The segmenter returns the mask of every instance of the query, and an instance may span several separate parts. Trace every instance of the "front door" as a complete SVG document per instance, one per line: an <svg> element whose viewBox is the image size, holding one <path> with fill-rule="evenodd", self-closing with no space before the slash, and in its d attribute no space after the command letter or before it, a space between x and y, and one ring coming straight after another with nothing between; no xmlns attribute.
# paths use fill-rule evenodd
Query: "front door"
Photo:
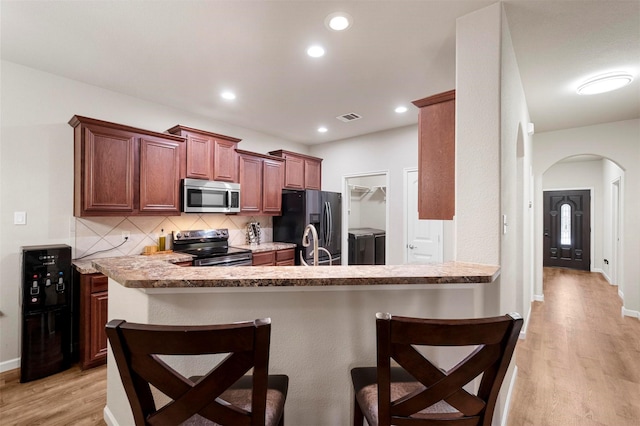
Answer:
<svg viewBox="0 0 640 426"><path fill-rule="evenodd" d="M544 191L544 249L543 262L544 266L562 267L590 271L590 190L567 190L565 191Z"/></svg>
<svg viewBox="0 0 640 426"><path fill-rule="evenodd" d="M420 220L418 216L418 174L417 170L411 170L406 172L407 204L406 214L407 228L407 234L406 259L407 263L431 263L443 261L443 243L442 239L443 231L443 220Z"/></svg>

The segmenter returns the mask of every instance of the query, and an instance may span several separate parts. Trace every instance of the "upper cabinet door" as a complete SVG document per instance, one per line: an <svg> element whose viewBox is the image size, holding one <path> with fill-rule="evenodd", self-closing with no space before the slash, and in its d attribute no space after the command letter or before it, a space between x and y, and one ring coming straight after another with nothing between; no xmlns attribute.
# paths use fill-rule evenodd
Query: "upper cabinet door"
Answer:
<svg viewBox="0 0 640 426"><path fill-rule="evenodd" d="M304 182L305 171L304 170L304 161L302 158L290 155L285 155L285 178L284 187L291 189L305 189Z"/></svg>
<svg viewBox="0 0 640 426"><path fill-rule="evenodd" d="M310 159L305 158L304 162L305 184L305 189L321 190L321 161Z"/></svg>
<svg viewBox="0 0 640 426"><path fill-rule="evenodd" d="M260 213L262 209L262 158L253 156L241 154L239 157L239 169L241 190L240 201L241 213Z"/></svg>
<svg viewBox="0 0 640 426"><path fill-rule="evenodd" d="M418 186L419 219L452 220L455 214L455 89L412 102L419 107L419 132L418 173L419 177Z"/></svg>
<svg viewBox="0 0 640 426"><path fill-rule="evenodd" d="M214 149L213 162L213 180L233 182L238 182L237 157L236 149L238 144L233 141L217 138L213 140Z"/></svg>
<svg viewBox="0 0 640 426"><path fill-rule="evenodd" d="M188 135L186 148L187 152L186 163L186 177L189 178L210 180L213 178L212 145L211 140L207 138L194 135Z"/></svg>
<svg viewBox="0 0 640 426"><path fill-rule="evenodd" d="M282 208L282 198L283 174L284 165L282 161L263 159L263 197L262 211L266 214L280 215Z"/></svg>
<svg viewBox="0 0 640 426"><path fill-rule="evenodd" d="M180 163L181 155L179 142L168 141L150 137L142 137L140 141L140 212L173 212L179 214L180 210L180 197L179 193L180 179Z"/></svg>
<svg viewBox="0 0 640 426"><path fill-rule="evenodd" d="M136 138L133 133L97 126L86 126L83 135L77 135L83 131L81 127L76 128L76 136L75 147L76 154L75 165L75 212L76 216L96 214L106 212L125 214L134 211L134 179Z"/></svg>

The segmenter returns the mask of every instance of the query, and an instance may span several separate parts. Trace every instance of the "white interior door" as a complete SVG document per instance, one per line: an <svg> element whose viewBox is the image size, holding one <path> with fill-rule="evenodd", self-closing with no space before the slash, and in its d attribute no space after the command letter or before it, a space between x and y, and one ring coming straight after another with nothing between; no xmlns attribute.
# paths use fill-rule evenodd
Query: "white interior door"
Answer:
<svg viewBox="0 0 640 426"><path fill-rule="evenodd" d="M406 222L407 226L406 245L406 254L405 258L408 263L431 263L443 261L443 220L422 220L418 219L418 174L417 170L406 170L405 186L407 195Z"/></svg>

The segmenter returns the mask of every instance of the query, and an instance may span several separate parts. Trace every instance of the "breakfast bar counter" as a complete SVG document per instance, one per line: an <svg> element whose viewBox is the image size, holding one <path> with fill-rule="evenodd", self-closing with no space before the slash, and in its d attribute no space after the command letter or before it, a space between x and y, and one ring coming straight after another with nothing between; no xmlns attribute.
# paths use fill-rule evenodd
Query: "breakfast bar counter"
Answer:
<svg viewBox="0 0 640 426"><path fill-rule="evenodd" d="M384 311L396 315L438 318L464 318L497 315L489 302L495 299L500 279L498 266L455 262L421 265L322 266L318 267L288 266L242 267L181 267L153 257L133 256L93 260L93 268L109 277L109 295L108 318L148 324L175 324L186 325L227 323L271 317L270 374L288 374L290 381L285 410L286 423L296 425L343 425L351 423L353 393L350 378L351 367L376 364L375 313ZM103 418L109 425L130 425L133 419L114 359L108 354L107 404ZM200 375L209 370L206 360L196 363L184 363L178 358L171 361L172 366L187 375ZM446 352L445 360L452 358L451 352Z"/></svg>
<svg viewBox="0 0 640 426"><path fill-rule="evenodd" d="M227 288L345 286L375 285L489 283L495 281L500 269L496 266L457 262L450 262L435 264L407 265L364 265L321 267L282 266L244 267L180 267L161 259L144 256L102 258L92 262L95 269L113 279L125 287L134 288L159 288L210 287Z"/></svg>

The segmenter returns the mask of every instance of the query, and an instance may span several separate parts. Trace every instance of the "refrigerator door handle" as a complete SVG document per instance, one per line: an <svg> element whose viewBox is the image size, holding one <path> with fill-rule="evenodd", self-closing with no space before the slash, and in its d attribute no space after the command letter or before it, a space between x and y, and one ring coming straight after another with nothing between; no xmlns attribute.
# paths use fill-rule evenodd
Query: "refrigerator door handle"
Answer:
<svg viewBox="0 0 640 426"><path fill-rule="evenodd" d="M325 202L326 215L327 221L327 233L325 239L325 246L330 245L332 239L332 235L333 229L332 230L333 223L331 211L331 207L329 202Z"/></svg>

